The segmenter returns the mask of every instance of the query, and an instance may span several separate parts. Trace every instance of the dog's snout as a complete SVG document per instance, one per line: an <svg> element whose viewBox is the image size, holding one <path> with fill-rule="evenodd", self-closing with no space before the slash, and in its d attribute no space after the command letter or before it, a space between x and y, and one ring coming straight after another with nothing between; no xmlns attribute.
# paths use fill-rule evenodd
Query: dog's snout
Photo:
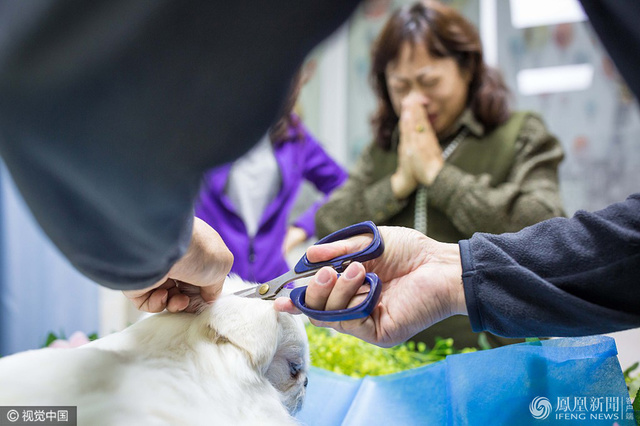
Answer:
<svg viewBox="0 0 640 426"><path fill-rule="evenodd" d="M308 377L305 377L304 384L303 386L306 388L308 384Z"/></svg>

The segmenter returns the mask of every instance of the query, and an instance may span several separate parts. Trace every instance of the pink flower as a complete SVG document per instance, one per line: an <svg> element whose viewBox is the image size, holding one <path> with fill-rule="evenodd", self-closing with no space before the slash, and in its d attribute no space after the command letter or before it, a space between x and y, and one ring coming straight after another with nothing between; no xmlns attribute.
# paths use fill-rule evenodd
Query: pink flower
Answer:
<svg viewBox="0 0 640 426"><path fill-rule="evenodd" d="M89 338L81 331L77 331L70 336L68 340L58 339L52 342L48 347L55 348L73 348L81 346L90 342Z"/></svg>

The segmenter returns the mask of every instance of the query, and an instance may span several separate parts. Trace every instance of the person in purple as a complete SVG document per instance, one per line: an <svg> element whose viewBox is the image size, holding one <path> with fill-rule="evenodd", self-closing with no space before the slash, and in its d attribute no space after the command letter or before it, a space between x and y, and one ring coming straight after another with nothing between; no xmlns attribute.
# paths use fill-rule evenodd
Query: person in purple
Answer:
<svg viewBox="0 0 640 426"><path fill-rule="evenodd" d="M315 234L314 217L323 200L314 203L289 225L289 218L302 184L306 179L327 196L347 179L347 173L324 150L315 138L311 135L297 115L292 112L300 90L307 78L306 73L304 69L295 76L281 119L273 125L256 146L235 162L225 164L206 172L195 211L197 217L203 220L218 232L235 258L231 271L244 279L257 282L265 282L286 272L289 268L285 258L288 251Z"/></svg>

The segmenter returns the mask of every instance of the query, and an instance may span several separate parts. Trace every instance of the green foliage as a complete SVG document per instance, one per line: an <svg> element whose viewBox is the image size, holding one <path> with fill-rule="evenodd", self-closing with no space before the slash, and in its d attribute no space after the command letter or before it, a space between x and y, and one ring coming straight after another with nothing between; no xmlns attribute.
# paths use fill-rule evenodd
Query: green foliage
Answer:
<svg viewBox="0 0 640 426"><path fill-rule="evenodd" d="M637 370L640 365L640 363L636 362L628 368L623 372L624 376L631 398L633 398L638 392L640 388L640 372L633 374L632 373ZM637 403L640 404L640 402Z"/></svg>
<svg viewBox="0 0 640 426"><path fill-rule="evenodd" d="M636 422L637 425L640 426L640 389L639 389L636 394L632 405L634 410L634 414Z"/></svg>
<svg viewBox="0 0 640 426"><path fill-rule="evenodd" d="M44 347L48 347L56 340L66 340L67 338L65 335L64 331L59 331L61 332L57 335L50 331L43 346ZM97 333L93 333L88 335L87 336L88 340L91 341L95 340L99 337Z"/></svg>
<svg viewBox="0 0 640 426"><path fill-rule="evenodd" d="M47 347L51 345L52 342L59 339L66 339L64 332L60 332L59 336L52 332L49 332L44 345L43 346L43 347Z"/></svg>
<svg viewBox="0 0 640 426"><path fill-rule="evenodd" d="M633 407L635 416L636 424L640 426L640 374L631 375L633 372L639 368L640 363L636 362L625 370L623 372L625 380L630 396L633 400Z"/></svg>
<svg viewBox="0 0 640 426"><path fill-rule="evenodd" d="M479 334L478 341L478 346L483 350L487 350L492 348L490 344L486 335L487 334L483 332Z"/></svg>
<svg viewBox="0 0 640 426"><path fill-rule="evenodd" d="M408 342L388 349L382 348L369 344L351 336L333 332L331 329L317 328L308 323L306 328L309 339L312 365L321 368L337 373L357 378L390 374L430 364L445 359L447 355L461 353L474 352L476 348L466 348L460 351L456 350L453 346L453 339L438 339L433 348L428 349L425 343Z"/></svg>

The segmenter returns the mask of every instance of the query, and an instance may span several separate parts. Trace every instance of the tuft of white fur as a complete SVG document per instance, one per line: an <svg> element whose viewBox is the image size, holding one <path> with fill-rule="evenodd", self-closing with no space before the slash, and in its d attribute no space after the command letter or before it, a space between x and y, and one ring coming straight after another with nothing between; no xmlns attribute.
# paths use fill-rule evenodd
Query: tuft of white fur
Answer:
<svg viewBox="0 0 640 426"><path fill-rule="evenodd" d="M197 315L164 313L151 316L118 333L110 335L79 348L65 349L43 349L24 352L0 359L0 406L37 405L78 406L78 425L203 425L218 424L241 425L284 425L297 424L292 416L300 408L304 397L309 359L307 338L301 320L291 315L276 312L271 302L234 296L227 293L248 284L236 277L230 277L225 284L225 292L212 305L202 309Z"/></svg>

